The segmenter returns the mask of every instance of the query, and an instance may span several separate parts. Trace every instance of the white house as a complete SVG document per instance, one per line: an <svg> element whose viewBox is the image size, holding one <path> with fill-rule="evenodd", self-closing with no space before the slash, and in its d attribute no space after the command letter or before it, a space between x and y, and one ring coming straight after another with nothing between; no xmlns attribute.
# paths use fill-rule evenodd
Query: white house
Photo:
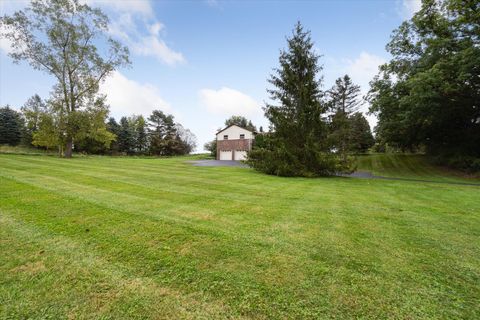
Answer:
<svg viewBox="0 0 480 320"><path fill-rule="evenodd" d="M231 125L221 130L216 134L217 146L217 153L216 160L246 160L247 152L251 150L253 142L255 136L255 132L249 130L235 125Z"/></svg>

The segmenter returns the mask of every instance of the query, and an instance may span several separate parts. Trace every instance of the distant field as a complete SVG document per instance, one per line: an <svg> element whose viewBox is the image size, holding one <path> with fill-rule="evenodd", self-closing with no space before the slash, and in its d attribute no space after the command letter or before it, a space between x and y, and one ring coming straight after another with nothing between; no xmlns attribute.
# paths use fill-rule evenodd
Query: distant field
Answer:
<svg viewBox="0 0 480 320"><path fill-rule="evenodd" d="M269 319L349 319L356 318L397 319L479 319L480 313L480 187L434 183L344 178L302 179L266 176L249 169L230 167L195 167L185 162L190 158L155 159L144 158L79 157L69 160L51 156L0 154L0 319ZM477 181L430 166L421 157L375 156L360 158L360 168L381 175L445 181Z"/></svg>

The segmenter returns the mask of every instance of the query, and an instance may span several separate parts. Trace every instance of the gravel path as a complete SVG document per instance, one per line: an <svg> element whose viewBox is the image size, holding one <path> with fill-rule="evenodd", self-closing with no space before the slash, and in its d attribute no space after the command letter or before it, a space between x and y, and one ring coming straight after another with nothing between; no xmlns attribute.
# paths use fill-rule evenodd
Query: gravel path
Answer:
<svg viewBox="0 0 480 320"><path fill-rule="evenodd" d="M196 160L192 161L188 161L191 163L195 166L214 167L243 167L247 168L249 167L245 164L239 161L227 160L221 160L223 161L217 160Z"/></svg>

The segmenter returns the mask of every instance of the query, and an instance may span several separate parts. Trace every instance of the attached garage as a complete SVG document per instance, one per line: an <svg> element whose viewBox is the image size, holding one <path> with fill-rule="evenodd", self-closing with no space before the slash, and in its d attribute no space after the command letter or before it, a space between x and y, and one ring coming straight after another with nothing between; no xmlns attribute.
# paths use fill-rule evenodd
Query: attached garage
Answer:
<svg viewBox="0 0 480 320"><path fill-rule="evenodd" d="M247 151L241 150L236 150L234 156L234 160L240 161L241 160L245 160L247 157Z"/></svg>
<svg viewBox="0 0 480 320"><path fill-rule="evenodd" d="M230 160L234 159L232 157L232 151L230 150L221 150L220 153L220 159L218 160Z"/></svg>

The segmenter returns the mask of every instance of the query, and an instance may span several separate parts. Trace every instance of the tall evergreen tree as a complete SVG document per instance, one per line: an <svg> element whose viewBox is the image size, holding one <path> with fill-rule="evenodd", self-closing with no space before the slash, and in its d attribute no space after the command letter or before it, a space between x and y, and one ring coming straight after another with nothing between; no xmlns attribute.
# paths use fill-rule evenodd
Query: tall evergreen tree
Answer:
<svg viewBox="0 0 480 320"><path fill-rule="evenodd" d="M350 131L350 135L349 144L350 142L349 151L356 153L364 153L375 144L375 140L372 134L370 126L367 120L362 113L356 112L349 117Z"/></svg>
<svg viewBox="0 0 480 320"><path fill-rule="evenodd" d="M117 140L120 152L130 155L134 153L135 144L134 135L134 130L132 130L132 127L127 117L122 117L120 121L120 128Z"/></svg>
<svg viewBox="0 0 480 320"><path fill-rule="evenodd" d="M148 119L149 128L150 152L154 155L166 155L168 147L165 141L169 139L175 135L174 129L174 125L173 116L166 114L160 110L154 110Z"/></svg>
<svg viewBox="0 0 480 320"><path fill-rule="evenodd" d="M109 152L112 154L116 154L116 153L120 152L119 139L119 137L121 129L120 125L116 122L115 118L111 117L110 117L106 125L107 130L114 135L115 135L115 139L111 144L109 148Z"/></svg>
<svg viewBox="0 0 480 320"><path fill-rule="evenodd" d="M134 119L135 133L135 148L137 152L138 153L142 154L146 152L148 148L148 144L147 125L144 117L140 115Z"/></svg>
<svg viewBox="0 0 480 320"><path fill-rule="evenodd" d="M348 161L348 154L352 152L352 138L353 140L352 124L350 120L351 115L359 108L362 102L359 98L360 94L360 86L354 84L348 75L337 79L334 86L327 92L328 96L328 104L330 112L332 113L330 126L331 130L330 139L333 146L337 149L341 156L343 161Z"/></svg>
<svg viewBox="0 0 480 320"><path fill-rule="evenodd" d="M321 89L322 78L318 75L322 68L318 61L319 57L315 52L313 43L310 36L310 32L304 30L301 24L297 23L290 38L287 38L288 49L281 51L279 61L280 65L270 77L269 81L275 88L268 91L272 100L278 104L267 104L264 109L265 115L270 122L272 131L265 139L264 147L256 148L249 153L248 158L249 164L256 169L271 174L286 176L315 176L335 174L336 172L348 170L330 150L330 146L327 139L328 131L326 119L327 105L323 102L324 93Z"/></svg>
<svg viewBox="0 0 480 320"><path fill-rule="evenodd" d="M8 144L13 146L18 145L21 141L22 136L23 122L21 116L17 111L13 110L7 105L6 107L0 109L0 144Z"/></svg>

